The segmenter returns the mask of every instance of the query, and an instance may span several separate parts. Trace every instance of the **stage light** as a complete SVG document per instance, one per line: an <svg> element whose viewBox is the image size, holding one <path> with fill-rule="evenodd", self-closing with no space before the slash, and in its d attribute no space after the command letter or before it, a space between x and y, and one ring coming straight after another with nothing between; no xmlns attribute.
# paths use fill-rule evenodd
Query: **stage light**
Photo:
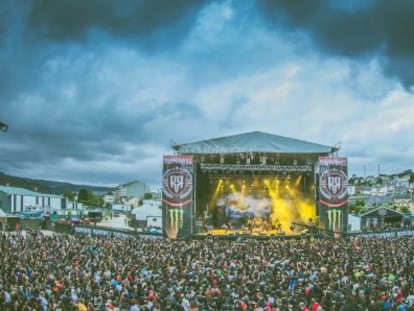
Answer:
<svg viewBox="0 0 414 311"><path fill-rule="evenodd" d="M8 128L8 125L7 124L0 121L0 130L4 132L7 132Z"/></svg>
<svg viewBox="0 0 414 311"><path fill-rule="evenodd" d="M299 175L296 180L295 183L296 188L300 183L302 179L302 175Z"/></svg>

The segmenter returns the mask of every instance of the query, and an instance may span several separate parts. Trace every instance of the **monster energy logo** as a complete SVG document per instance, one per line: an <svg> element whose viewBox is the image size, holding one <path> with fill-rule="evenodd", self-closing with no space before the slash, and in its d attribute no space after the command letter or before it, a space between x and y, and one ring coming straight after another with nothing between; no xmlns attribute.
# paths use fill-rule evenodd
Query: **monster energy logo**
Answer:
<svg viewBox="0 0 414 311"><path fill-rule="evenodd" d="M328 210L327 212L328 218L328 222L327 226L329 230L336 231L340 231L342 226L342 211L340 210Z"/></svg>
<svg viewBox="0 0 414 311"><path fill-rule="evenodd" d="M170 228L177 231L181 229L183 225L183 215L184 213L182 209L170 209L169 211L168 209L170 224Z"/></svg>

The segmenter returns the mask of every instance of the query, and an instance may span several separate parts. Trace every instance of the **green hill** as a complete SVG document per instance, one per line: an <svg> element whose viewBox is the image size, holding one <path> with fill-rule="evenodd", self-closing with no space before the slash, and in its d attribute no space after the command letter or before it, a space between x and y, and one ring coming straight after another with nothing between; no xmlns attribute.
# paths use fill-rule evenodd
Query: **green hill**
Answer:
<svg viewBox="0 0 414 311"><path fill-rule="evenodd" d="M58 194L63 194L65 190L78 193L80 189L86 189L98 194L103 194L114 190L112 189L114 188L97 186L87 185L80 185L63 182L44 180L31 179L27 178L8 175L0 171L0 185L18 187L26 189L43 193Z"/></svg>

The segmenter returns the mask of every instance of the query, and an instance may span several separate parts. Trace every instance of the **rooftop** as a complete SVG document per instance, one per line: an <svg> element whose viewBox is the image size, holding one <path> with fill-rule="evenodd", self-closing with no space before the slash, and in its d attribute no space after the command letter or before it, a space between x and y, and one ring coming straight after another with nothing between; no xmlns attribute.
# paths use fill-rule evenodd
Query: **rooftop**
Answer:
<svg viewBox="0 0 414 311"><path fill-rule="evenodd" d="M0 192L3 192L7 194L17 195L32 196L38 196L45 195L45 194L33 191L23 188L7 186L0 186ZM48 196L55 197L61 197L61 196L53 194L47 194Z"/></svg>
<svg viewBox="0 0 414 311"><path fill-rule="evenodd" d="M232 153L254 152L273 153L290 153L294 154L298 153L329 154L338 150L338 148L334 147L306 141L280 136L259 131L250 132L222 137L178 145L173 145L172 148L180 154L209 154Z"/></svg>

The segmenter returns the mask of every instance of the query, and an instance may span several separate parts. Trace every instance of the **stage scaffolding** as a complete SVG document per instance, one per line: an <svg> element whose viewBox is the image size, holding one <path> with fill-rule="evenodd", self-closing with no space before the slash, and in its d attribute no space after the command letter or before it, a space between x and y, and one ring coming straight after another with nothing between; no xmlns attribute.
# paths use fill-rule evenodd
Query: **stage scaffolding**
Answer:
<svg viewBox="0 0 414 311"><path fill-rule="evenodd" d="M290 172L303 173L312 172L313 168L312 165L295 165L291 166L283 165L268 165L264 164L254 165L229 164L214 164L200 163L200 168L202 172L225 171L225 172L238 171L248 171L252 172L256 171L261 172Z"/></svg>

